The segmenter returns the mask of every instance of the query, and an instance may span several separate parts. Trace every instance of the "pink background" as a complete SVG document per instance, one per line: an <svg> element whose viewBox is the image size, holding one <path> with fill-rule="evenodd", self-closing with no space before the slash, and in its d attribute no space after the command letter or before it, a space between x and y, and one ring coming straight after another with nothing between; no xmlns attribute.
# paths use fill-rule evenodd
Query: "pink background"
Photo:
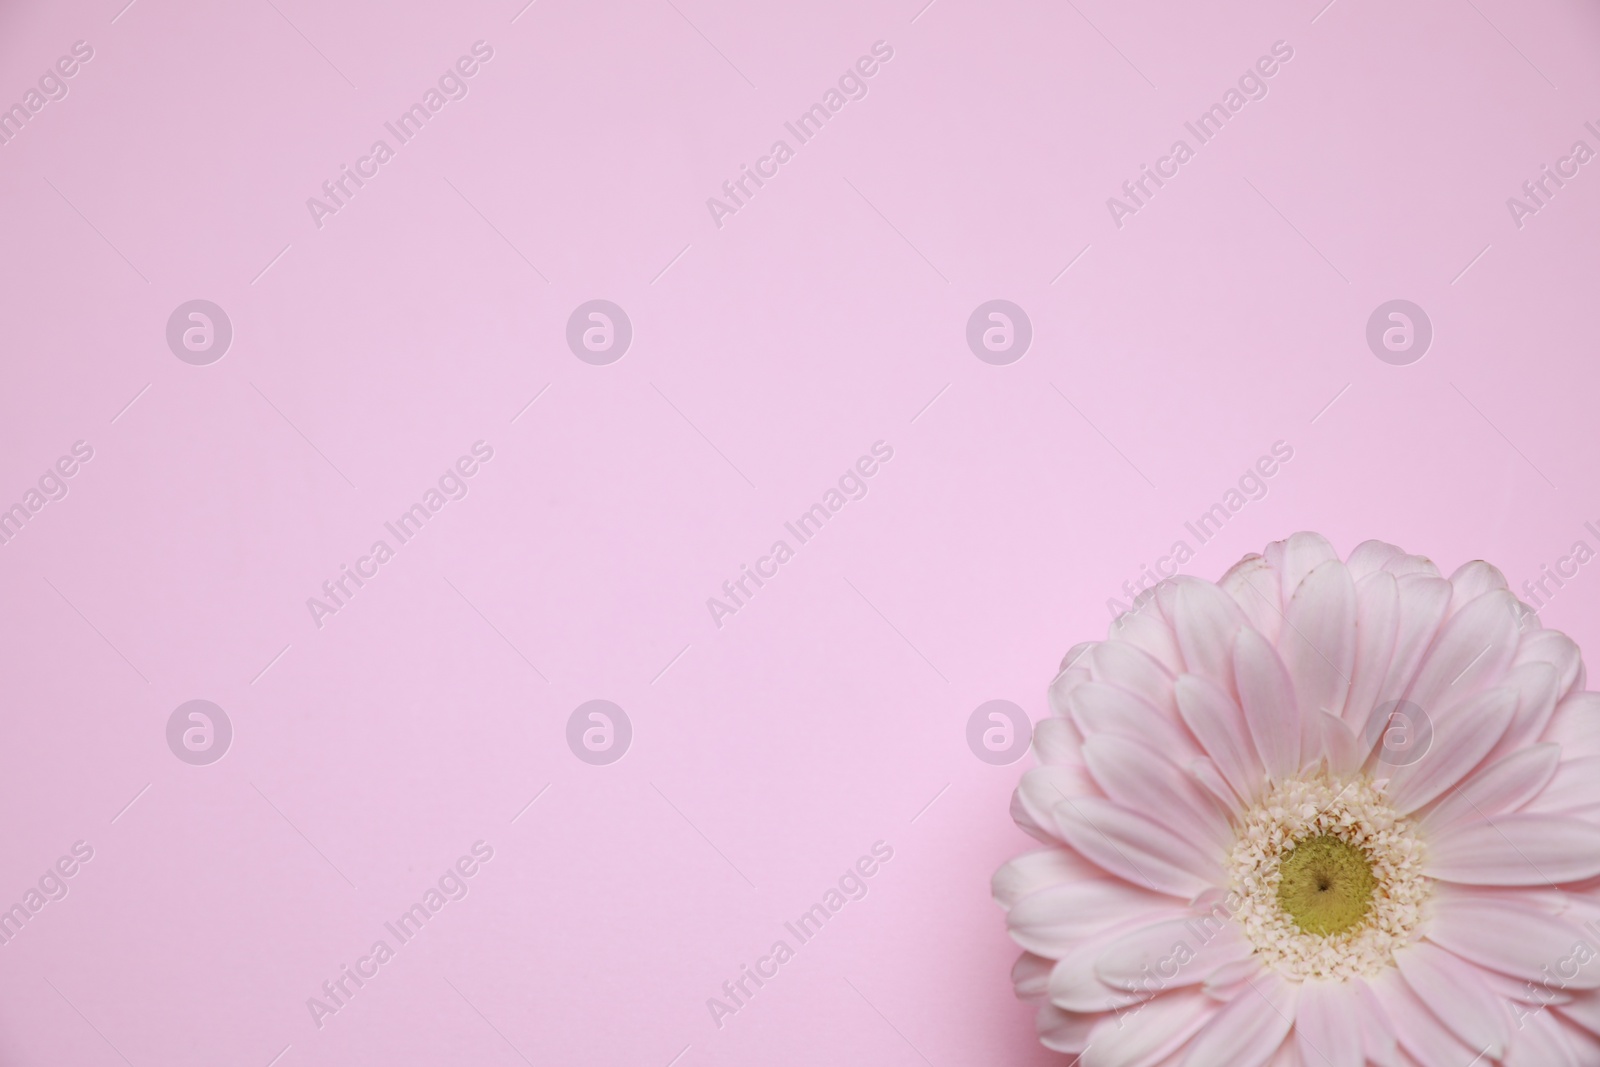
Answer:
<svg viewBox="0 0 1600 1067"><path fill-rule="evenodd" d="M1593 409L1599 164L1589 166L1519 230L1504 202L1600 120L1600 12L1576 0L1191 4L887 2L749 6L704 0L439 4L77 0L0 6L0 105L16 101L79 39L95 55L1 152L0 506L10 507L79 439L95 456L0 552L2 908L81 839L95 855L0 953L0 1063L85 1065L458 1064L1050 1064L1007 980L1014 952L987 892L990 871L1028 843L1006 816L1018 765L987 766L966 749L966 716L993 697L1045 715L1044 688L1068 646L1105 633L1107 602L1279 439L1295 456L1186 568L1213 579L1241 554L1304 527L1345 549L1378 536L1453 566L1483 556L1520 585L1600 520ZM304 203L480 39L495 50L468 87L319 230ZM480 838L494 860L320 1030L305 1003ZM1295 54L1224 131L1119 230L1105 204L1279 39ZM495 457L346 607L317 628L305 604L480 439ZM879 839L895 858L736 1015L715 1027L705 1004ZM706 603L879 439L895 456L737 615L714 627ZM720 229L705 204L880 39L895 53L841 113ZM1010 367L980 363L964 342L967 316L992 297L1016 301L1033 321L1033 347ZM633 748L609 767L580 763L564 741L568 714L596 697L618 702L633 721ZM1366 317L1394 297L1426 308L1436 339L1420 363L1391 367L1366 348ZM236 734L221 762L190 767L167 750L167 716L196 697L224 707ZM192 367L166 348L166 318L193 297L224 307L236 336L219 363ZM595 297L625 308L635 339L619 363L591 367L565 346L568 314ZM1563 588L1543 617L1588 645L1600 638L1600 567Z"/></svg>

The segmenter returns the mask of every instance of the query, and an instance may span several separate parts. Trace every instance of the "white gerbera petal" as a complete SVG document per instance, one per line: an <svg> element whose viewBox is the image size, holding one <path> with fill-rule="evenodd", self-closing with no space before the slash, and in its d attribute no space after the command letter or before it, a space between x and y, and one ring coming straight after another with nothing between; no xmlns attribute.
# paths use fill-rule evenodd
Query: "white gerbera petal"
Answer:
<svg viewBox="0 0 1600 1067"><path fill-rule="evenodd" d="M1176 681L1175 692L1181 715L1188 728L1234 791L1244 798L1253 798L1262 788L1264 770L1246 725L1242 711L1225 690L1207 678L1195 675L1183 675Z"/></svg>
<svg viewBox="0 0 1600 1067"><path fill-rule="evenodd" d="M1012 938L1025 949L1042 955L1059 957L1090 935L1108 928L1132 922L1151 922L1172 914L1174 899L1141 889L1119 879L1103 877L1048 888L1023 897L1011 906L1007 919Z"/></svg>
<svg viewBox="0 0 1600 1067"><path fill-rule="evenodd" d="M1534 662L1548 663L1558 671L1558 699L1565 696L1576 686L1581 687L1584 669L1580 651L1575 643L1566 635L1554 630L1537 630L1523 635L1515 659L1517 665Z"/></svg>
<svg viewBox="0 0 1600 1067"><path fill-rule="evenodd" d="M1253 554L1245 557L1222 577L1217 585L1231 596L1244 614L1250 627L1258 632L1270 642L1276 642L1283 620L1283 598L1278 571L1262 556Z"/></svg>
<svg viewBox="0 0 1600 1067"><path fill-rule="evenodd" d="M1202 757L1189 762L1185 769L1190 776L1219 807L1232 819L1242 814L1247 806L1246 798L1240 797L1228 783L1211 759Z"/></svg>
<svg viewBox="0 0 1600 1067"><path fill-rule="evenodd" d="M1069 1054L1081 1053L1088 1046L1092 1029L1103 1017L1097 1013L1087 1014L1066 1012L1052 1004L1046 1003L1039 1008L1036 1024L1041 1044L1054 1051Z"/></svg>
<svg viewBox="0 0 1600 1067"><path fill-rule="evenodd" d="M1218 1003L1230 1002L1254 983L1260 981L1267 971L1260 958L1254 955L1220 967L1203 983L1204 992Z"/></svg>
<svg viewBox="0 0 1600 1067"><path fill-rule="evenodd" d="M1250 957L1254 948L1236 927L1225 927L1202 943L1196 936L1193 916L1183 916L1160 921L1126 933L1106 947L1096 962L1095 973L1103 982L1121 989L1146 993L1202 983L1221 967ZM1185 946L1186 952L1174 953L1177 945Z"/></svg>
<svg viewBox="0 0 1600 1067"><path fill-rule="evenodd" d="M1061 957L1050 973L1048 995L1051 1003L1066 1011L1092 1013L1117 1011L1148 999L1148 994L1118 989L1100 980L1096 973L1095 966L1101 953L1125 931L1126 927L1120 926L1091 935ZM1173 915L1181 914L1181 910L1175 908Z"/></svg>
<svg viewBox="0 0 1600 1067"><path fill-rule="evenodd" d="M1298 772L1301 766L1302 731L1306 729L1304 709L1297 701L1295 687L1283 662L1264 636L1251 629L1243 629L1235 640L1234 667L1240 704L1256 751L1268 776L1279 780ZM1320 725L1313 719L1309 727L1316 730Z"/></svg>
<svg viewBox="0 0 1600 1067"><path fill-rule="evenodd" d="M1064 766L1075 764L1079 761L1083 737L1069 718L1051 716L1034 725L1032 742L1034 751L1042 764Z"/></svg>
<svg viewBox="0 0 1600 1067"><path fill-rule="evenodd" d="M1438 833L1431 842L1426 872L1432 877L1469 885L1504 886L1539 886L1571 882L1600 875L1600 824L1569 817L1531 814L1511 814L1471 823L1458 824Z"/></svg>
<svg viewBox="0 0 1600 1067"><path fill-rule="evenodd" d="M1435 900L1433 917L1426 938L1460 957L1526 982L1548 983L1552 977L1544 972L1573 956L1574 949L1584 935L1571 923L1495 891L1441 889ZM1563 974L1560 981L1574 989L1600 989L1600 962L1575 968L1571 978Z"/></svg>
<svg viewBox="0 0 1600 1067"><path fill-rule="evenodd" d="M1400 976L1397 970L1389 970L1374 978L1369 978L1368 983L1382 1004L1394 1030L1398 1044L1423 1067L1457 1067L1482 1061L1484 1049L1470 1047L1435 1015Z"/></svg>
<svg viewBox="0 0 1600 1067"><path fill-rule="evenodd" d="M1535 1014L1526 1019L1515 1043L1504 1061L1507 1067L1586 1067L1596 1061L1591 1058L1585 1059L1563 1031L1564 1027L1553 1012Z"/></svg>
<svg viewBox="0 0 1600 1067"><path fill-rule="evenodd" d="M1210 583L1187 578L1177 583L1174 604L1174 628L1187 673L1204 675L1232 685L1232 647L1234 636L1245 623L1244 617L1232 598Z"/></svg>
<svg viewBox="0 0 1600 1067"><path fill-rule="evenodd" d="M1594 1035L1600 1036L1600 997L1565 997L1559 1002L1559 1013L1565 1018Z"/></svg>
<svg viewBox="0 0 1600 1067"><path fill-rule="evenodd" d="M1136 600L1135 609L1120 616L1112 625L1110 635L1112 640L1128 643L1148 654L1172 673L1182 672L1184 662L1175 634L1169 622L1152 607L1141 608ZM1154 600L1152 595L1146 601L1147 605Z"/></svg>
<svg viewBox="0 0 1600 1067"><path fill-rule="evenodd" d="M1301 712L1308 714L1321 710L1340 716L1344 707L1355 659L1357 605L1355 585L1343 563L1333 558L1314 569L1297 588L1285 614L1285 630L1280 639L1280 651L1292 680Z"/></svg>
<svg viewBox="0 0 1600 1067"><path fill-rule="evenodd" d="M1174 673L1143 649L1123 641L1105 641L1095 646L1084 659L1095 680L1112 685L1128 692L1169 715L1176 715L1173 694Z"/></svg>
<svg viewBox="0 0 1600 1067"><path fill-rule="evenodd" d="M1499 569L1484 561L1478 560L1461 565L1449 578L1453 591L1449 613L1453 614L1478 597L1497 590L1507 590L1509 587L1504 575Z"/></svg>
<svg viewBox="0 0 1600 1067"><path fill-rule="evenodd" d="M1272 1058L1268 1062L1267 1067L1325 1067L1319 1062L1314 1064L1308 1063L1302 1054L1301 1044L1291 1032L1280 1046Z"/></svg>
<svg viewBox="0 0 1600 1067"><path fill-rule="evenodd" d="M1219 856L1231 845L1233 835L1229 822L1201 790L1200 786L1165 757L1150 751L1148 745L1122 737L1102 734L1088 739L1083 746L1083 758L1090 773L1107 797L1128 809L1171 828L1187 840L1212 847Z"/></svg>
<svg viewBox="0 0 1600 1067"><path fill-rule="evenodd" d="M1023 898L1047 889L1073 885L1082 880L1100 878L1102 872L1070 850L1057 847L1036 849L1013 858L998 869L991 880L992 897L1001 907L1009 909Z"/></svg>
<svg viewBox="0 0 1600 1067"><path fill-rule="evenodd" d="M1549 1013L1552 1019L1559 1022L1562 1035L1572 1052L1575 1064L1582 1065L1600 1063L1600 1039L1586 1028L1570 1019L1564 1011L1553 1011Z"/></svg>
<svg viewBox="0 0 1600 1067"><path fill-rule="evenodd" d="M1298 983L1287 982L1270 972L1265 972L1222 1008L1196 1037L1182 1063L1184 1067L1261 1067L1269 1061L1290 1031L1300 988Z"/></svg>
<svg viewBox="0 0 1600 1067"><path fill-rule="evenodd" d="M1397 588L1399 595L1399 615L1394 646L1385 680L1374 702L1374 707L1403 697L1414 679L1418 667L1437 635L1452 594L1452 588L1447 581L1424 575L1397 576ZM1352 715L1345 716L1354 726L1358 719L1364 726L1365 716L1360 714L1362 709L1353 709Z"/></svg>
<svg viewBox="0 0 1600 1067"><path fill-rule="evenodd" d="M1525 809L1534 813L1567 814L1593 813L1593 809L1600 808L1600 757L1585 757L1562 761L1544 789Z"/></svg>
<svg viewBox="0 0 1600 1067"><path fill-rule="evenodd" d="M1436 565L1426 557L1408 554L1403 554L1386 562L1383 569L1399 578L1414 576L1439 578L1441 573Z"/></svg>
<svg viewBox="0 0 1600 1067"><path fill-rule="evenodd" d="M1312 980L1303 983L1295 1020L1295 1029L1303 1061L1328 1067L1362 1067L1366 1063L1359 1027L1350 1024L1363 1010L1357 988L1348 981Z"/></svg>
<svg viewBox="0 0 1600 1067"><path fill-rule="evenodd" d="M1489 593L1475 600L1445 622L1420 668L1406 698L1434 715L1441 714L1502 676L1512 660L1518 644L1517 617L1513 608L1514 600L1508 592Z"/></svg>
<svg viewBox="0 0 1600 1067"><path fill-rule="evenodd" d="M1114 1016L1104 1017L1092 1033L1080 1067L1132 1067L1158 1063L1187 1040L1209 1020L1216 1006L1202 994L1192 989L1181 989L1154 998Z"/></svg>
<svg viewBox="0 0 1600 1067"><path fill-rule="evenodd" d="M1086 739L1099 734L1108 734L1142 741L1157 750L1175 757L1182 755L1192 758L1201 754L1177 723L1159 709L1126 690L1101 682L1090 682L1076 688L1066 700L1066 713Z"/></svg>
<svg viewBox="0 0 1600 1067"><path fill-rule="evenodd" d="M1494 747L1510 724L1517 705L1516 693L1508 688L1497 688L1482 693L1447 717L1435 721L1432 728L1431 746L1422 757L1393 771L1387 791L1395 808L1403 814L1409 814L1454 788Z"/></svg>
<svg viewBox="0 0 1600 1067"><path fill-rule="evenodd" d="M1299 532L1282 541L1267 545L1263 555L1280 573L1283 602L1282 607L1286 609L1304 579L1320 565L1338 558L1332 544L1322 535L1311 532Z"/></svg>
<svg viewBox="0 0 1600 1067"><path fill-rule="evenodd" d="M1062 801L1053 811L1057 827L1065 841L1083 856L1125 881L1188 900L1221 879L1221 861L1158 823L1102 798L1082 796Z"/></svg>
<svg viewBox="0 0 1600 1067"><path fill-rule="evenodd" d="M1518 979L1490 968L1480 966L1477 973L1485 984L1511 1006L1514 1015L1518 1014L1517 1005L1529 1004L1539 1008L1570 1003L1576 995L1588 1001L1582 990L1570 992L1523 979Z"/></svg>
<svg viewBox="0 0 1600 1067"><path fill-rule="evenodd" d="M1583 692L1571 695L1559 702L1543 739L1561 745L1564 753L1570 757L1579 757L1600 755L1600 693Z"/></svg>
<svg viewBox="0 0 1600 1067"><path fill-rule="evenodd" d="M1540 744L1514 752L1481 769L1442 799L1419 820L1425 835L1435 835L1458 823L1477 820L1517 810L1544 791L1557 772L1562 748L1554 744Z"/></svg>
<svg viewBox="0 0 1600 1067"><path fill-rule="evenodd" d="M1381 1065L1393 1063L1398 1055L1397 1039L1393 1025L1376 991L1364 979L1356 978L1348 983L1355 990L1361 1009L1356 1017L1361 1036L1363 1050L1370 1061Z"/></svg>
<svg viewBox="0 0 1600 1067"><path fill-rule="evenodd" d="M1024 773L1013 795L1011 813L1017 824L1047 843L1063 840L1055 826L1053 810L1063 799L1097 792L1092 780L1082 765L1068 764L1034 768Z"/></svg>
<svg viewBox="0 0 1600 1067"><path fill-rule="evenodd" d="M1058 670L1064 672L1084 663L1086 655L1102 642L1086 641L1074 645L1062 658Z"/></svg>
<svg viewBox="0 0 1600 1067"><path fill-rule="evenodd" d="M1093 677L1085 664L1081 662L1074 667L1062 669L1052 681L1047 690L1047 697L1050 708L1057 716L1066 714L1067 701L1073 691L1079 686L1093 681Z"/></svg>
<svg viewBox="0 0 1600 1067"><path fill-rule="evenodd" d="M1511 1036L1511 1018L1502 1003L1477 976L1477 969L1442 949L1427 943L1417 943L1395 953L1395 962L1407 985L1459 1039L1491 1059L1501 1058Z"/></svg>
<svg viewBox="0 0 1600 1067"><path fill-rule="evenodd" d="M1347 565L1358 582L1369 575L1384 572L1389 561L1406 556L1404 550L1391 544L1377 540L1368 540L1356 546L1348 556Z"/></svg>
<svg viewBox="0 0 1600 1067"><path fill-rule="evenodd" d="M1511 724L1492 755L1500 756L1536 742L1543 734L1555 709L1559 693L1559 675L1555 665L1542 662L1529 662L1513 667L1504 677L1504 685L1517 693L1517 708Z"/></svg>
<svg viewBox="0 0 1600 1067"><path fill-rule="evenodd" d="M1321 746L1319 753L1326 760L1329 771L1336 777L1347 778L1360 767L1367 755L1367 749L1344 721L1325 712L1318 711L1314 722L1320 728Z"/></svg>
<svg viewBox="0 0 1600 1067"><path fill-rule="evenodd" d="M1354 728L1364 727L1364 711L1378 705L1394 653L1401 614L1399 584L1392 574L1380 572L1356 580L1357 608L1356 646L1350 687L1341 717ZM1362 721L1354 721L1357 714L1362 715Z"/></svg>
<svg viewBox="0 0 1600 1067"><path fill-rule="evenodd" d="M1034 1001L1047 997L1049 976L1055 964L1054 960L1025 951L1019 956L1012 969L1011 976L1015 992L1019 999Z"/></svg>

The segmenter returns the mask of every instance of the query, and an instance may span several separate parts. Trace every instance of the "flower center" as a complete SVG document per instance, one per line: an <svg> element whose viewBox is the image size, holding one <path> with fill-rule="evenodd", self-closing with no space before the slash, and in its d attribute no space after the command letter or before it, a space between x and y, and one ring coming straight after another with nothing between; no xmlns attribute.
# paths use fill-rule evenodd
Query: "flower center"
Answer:
<svg viewBox="0 0 1600 1067"><path fill-rule="evenodd" d="M1300 838L1282 858L1279 865L1278 902L1303 932L1325 936L1341 933L1357 925L1369 912L1376 883L1370 864L1359 848L1329 834Z"/></svg>
<svg viewBox="0 0 1600 1067"><path fill-rule="evenodd" d="M1228 861L1229 889L1220 910L1238 924L1265 964L1291 979L1367 977L1393 965L1393 951L1415 940L1432 883L1423 873L1422 847L1413 826L1389 805L1381 786L1363 777L1339 779L1317 774L1277 782L1237 821L1237 838Z"/></svg>

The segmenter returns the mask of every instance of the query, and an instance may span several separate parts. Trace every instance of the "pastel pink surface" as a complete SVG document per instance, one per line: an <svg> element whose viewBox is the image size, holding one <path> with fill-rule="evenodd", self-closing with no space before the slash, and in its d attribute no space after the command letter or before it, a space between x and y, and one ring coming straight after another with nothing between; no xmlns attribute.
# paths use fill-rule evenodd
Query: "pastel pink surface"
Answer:
<svg viewBox="0 0 1600 1067"><path fill-rule="evenodd" d="M12 506L79 440L95 454L0 550L6 742L0 760L0 908L82 840L95 854L0 950L0 1060L84 1064L284 1063L1051 1064L1007 978L1015 950L987 893L990 872L1028 844L1006 815L1020 764L990 767L966 749L967 715L997 697L1044 716L1044 688L1068 646L1104 634L1109 598L1184 539L1203 577L1297 528L1320 529L1343 550L1378 536L1453 566L1486 557L1519 586L1595 533L1593 302L1600 179L1587 165L1519 228L1505 202L1600 124L1599 14L1581 3L1193 5L829 3L757 10L717 3L205 4L117 0L89 5L9 4L0 14L0 105L18 100L80 39L94 56L0 151L5 352L0 370L0 507ZM734 1015L714 1021L707 1005L879 840L894 857ZM495 855L321 1026L306 1005L480 839ZM479 40L494 56L334 214L316 220L306 205ZM480 440L494 457L334 615L315 619L307 605ZM1280 40L1294 51L1253 99L1119 227L1106 206ZM1391 367L1367 349L1367 316L1396 297L1425 307L1436 336L1420 362ZM192 367L167 350L167 317L194 297L225 308L235 339L220 362ZM168 716L196 697L224 707L236 734L220 762L191 767L167 749ZM1034 341L1020 362L991 367L966 347L968 315L994 297L1026 309ZM621 361L592 367L567 350L568 315L597 297L625 308L635 336ZM568 715L597 697L625 708L635 736L620 762L591 767L567 748ZM880 440L894 454L809 543L784 531ZM1294 456L1204 545L1187 529L1278 441ZM893 55L807 144L785 130L881 40ZM1600 576L1584 568L1550 599L1544 622L1594 642ZM735 614L715 620L706 603L783 538L796 552ZM795 154L730 216L706 205L781 138Z"/></svg>

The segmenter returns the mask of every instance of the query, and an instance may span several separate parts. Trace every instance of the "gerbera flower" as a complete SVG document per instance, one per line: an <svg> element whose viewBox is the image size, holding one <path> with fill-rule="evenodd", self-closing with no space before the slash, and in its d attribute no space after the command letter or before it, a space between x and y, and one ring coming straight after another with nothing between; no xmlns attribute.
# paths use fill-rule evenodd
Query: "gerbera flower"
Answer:
<svg viewBox="0 0 1600 1067"><path fill-rule="evenodd" d="M1054 715L1037 725L1033 744L1042 765L1025 773L1011 807L1016 823L1049 846L1006 863L992 884L1022 954L1013 975L1019 995L1040 1001L1040 1040L1090 1067L1466 1067L1595 1067L1600 1059L1600 693L1586 693L1579 649L1517 601L1494 566L1470 562L1445 580L1431 561L1370 540L1341 561L1324 537L1303 532L1244 559L1216 584L1182 576L1153 587L1113 624L1109 639L1072 648L1049 692Z"/></svg>

